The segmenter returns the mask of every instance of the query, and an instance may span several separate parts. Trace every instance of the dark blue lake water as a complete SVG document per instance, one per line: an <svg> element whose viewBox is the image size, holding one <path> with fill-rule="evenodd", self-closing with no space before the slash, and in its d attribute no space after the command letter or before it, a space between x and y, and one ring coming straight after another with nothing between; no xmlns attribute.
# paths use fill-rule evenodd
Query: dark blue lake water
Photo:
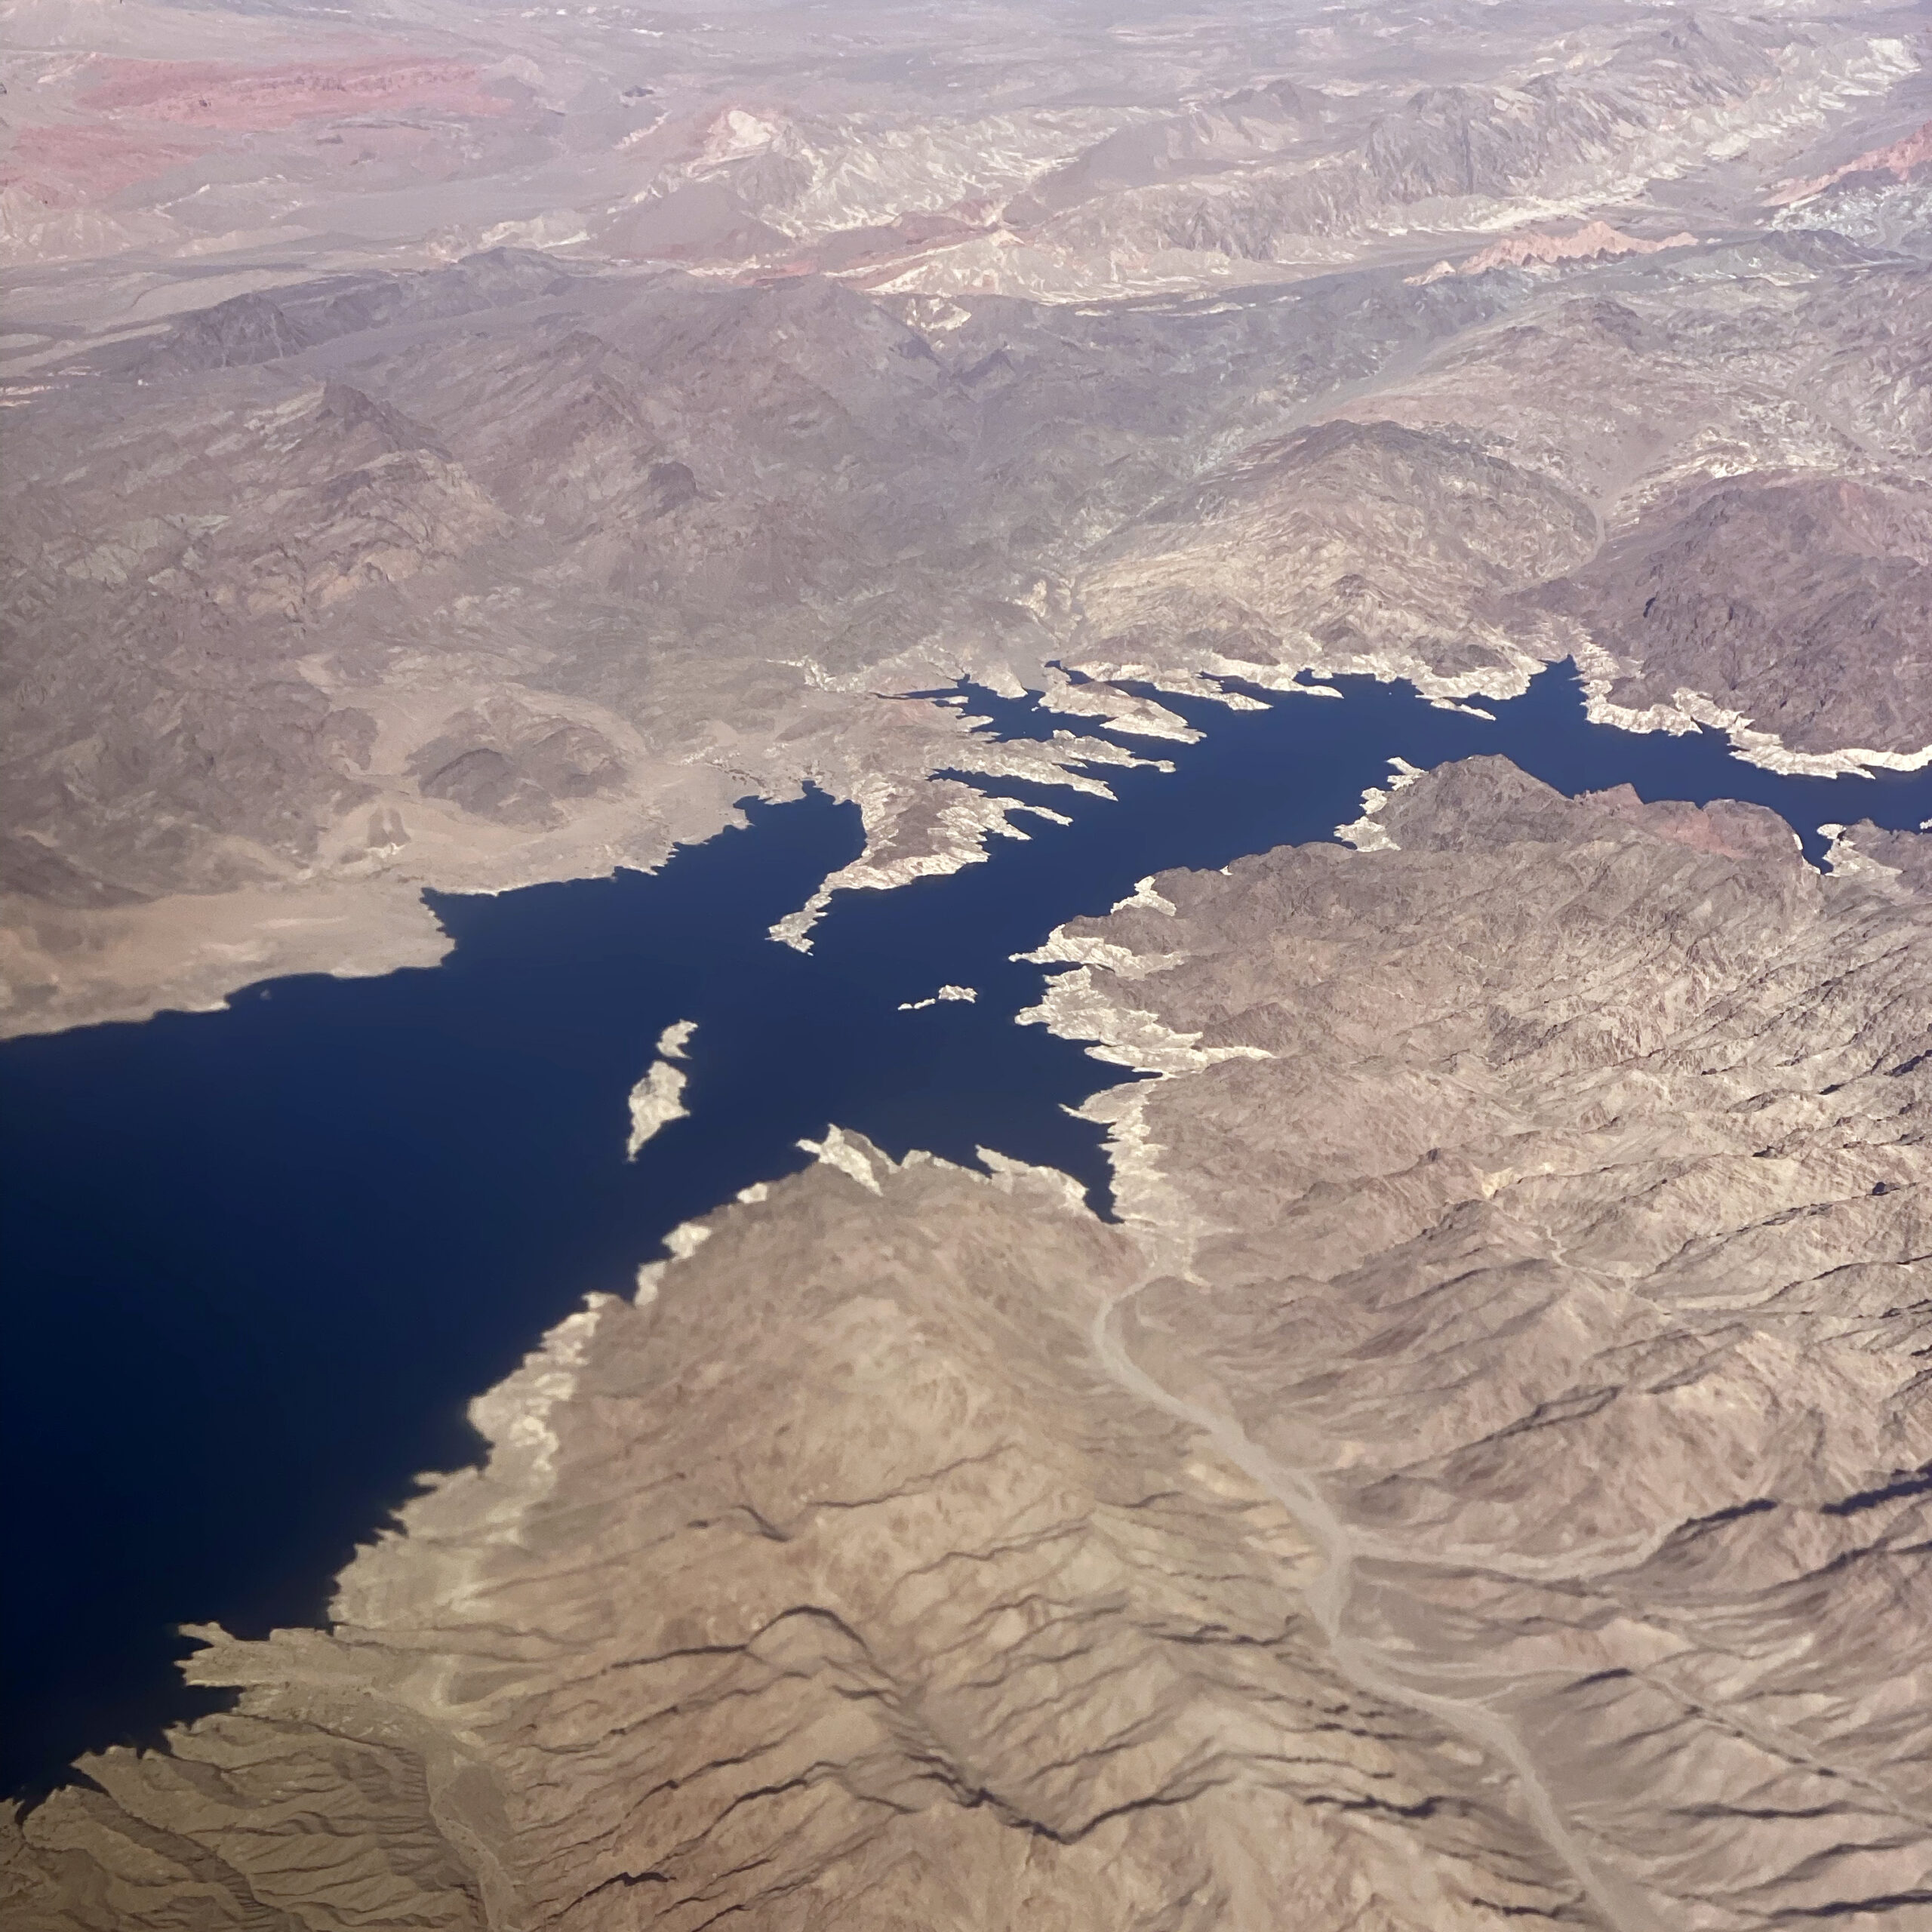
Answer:
<svg viewBox="0 0 1932 1932"><path fill-rule="evenodd" d="M1164 698L1211 734L1198 747L1138 743L1178 769L1105 772L1117 802L995 784L1072 815L949 878L836 898L805 955L769 941L766 931L860 849L857 811L823 797L749 809L749 826L680 854L658 872L432 902L455 946L444 965L373 980L285 979L237 993L222 1012L88 1029L0 1047L0 1230L6 1255L3 1466L11 1472L0 1647L9 1681L0 1780L9 1789L51 1777L78 1750L136 1738L217 1700L176 1680L177 1623L216 1620L242 1634L323 1619L331 1577L426 1469L455 1467L478 1451L463 1410L590 1289L625 1291L670 1227L804 1161L795 1143L837 1121L900 1155L915 1145L966 1161L979 1144L1072 1172L1107 1205L1098 1134L1064 1111L1120 1074L1012 1014L1039 997L1041 971L1010 961L1068 917L1106 910L1146 874L1329 835L1398 755L1418 765L1496 751L1568 792L1630 782L1644 797L1753 798L1783 812L1819 855L1818 823L1866 818L1908 826L1932 817L1932 776L1790 780L1736 760L1718 737L1634 737L1587 725L1572 675L1558 667L1488 721L1430 707L1406 688L1352 683L1344 700L1287 695L1254 713ZM695 1020L686 1101L692 1109L626 1163L626 1098L668 1023ZM974 694L1000 732L1029 734L1067 721ZM949 982L978 988L979 1001L897 1011Z"/></svg>

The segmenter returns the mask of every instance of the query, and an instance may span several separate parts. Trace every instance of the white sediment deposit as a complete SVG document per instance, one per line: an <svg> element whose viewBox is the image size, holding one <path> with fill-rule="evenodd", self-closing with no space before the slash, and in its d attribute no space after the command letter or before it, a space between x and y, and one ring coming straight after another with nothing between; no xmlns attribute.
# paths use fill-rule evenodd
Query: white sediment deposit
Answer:
<svg viewBox="0 0 1932 1932"><path fill-rule="evenodd" d="M1029 835L1015 820L1032 816L1064 826L1068 817L1041 804L990 795L968 783L949 778L909 783L879 780L863 782L854 790L866 821L866 845L861 856L827 877L804 906L774 924L771 937L801 950L810 949L810 933L837 892L889 890L918 878L945 875L984 860L992 837L1026 840ZM1088 767L1173 768L1164 761L1146 759L1109 740L1056 731L1049 741L970 740L958 751L955 768L972 777L1015 777L1104 798L1113 798L1112 791Z"/></svg>
<svg viewBox="0 0 1932 1932"><path fill-rule="evenodd" d="M1687 734L1703 728L1719 731L1729 739L1735 756L1784 775L1826 777L1884 771L1912 772L1932 764L1932 746L1890 750L1847 746L1821 752L1795 751L1773 733L1755 728L1743 713L1719 706L1700 694L1684 688L1641 708L1617 703L1607 696L1619 670L1614 661L1588 637L1577 638L1573 649L1585 693L1586 712L1591 721L1629 731Z"/></svg>
<svg viewBox="0 0 1932 1932"><path fill-rule="evenodd" d="M1932 869L1924 834L1841 831L1832 874L1806 866L1783 823L1752 807L1643 804L1626 789L1571 801L1487 758L1426 774L1381 805L1389 849L1314 844L1149 881L1113 912L1057 934L1046 1019L1158 1078L1104 1093L1123 1221L1097 1220L1066 1181L992 1155L984 1177L829 1130L811 1165L683 1229L631 1303L601 1300L475 1413L497 1445L486 1468L438 1479L343 1576L333 1630L208 1642L190 1674L242 1688L240 1708L175 1731L165 1753L110 1751L8 1832L0 1884L9 1924L85 1932L291 1922L605 1931L617 1927L800 1928L1276 1927L1287 1899L1305 1932L1741 1932L1823 1918L1879 1927L1932 1884L1926 1587L1927 1102L1932 1097Z"/></svg>
<svg viewBox="0 0 1932 1932"><path fill-rule="evenodd" d="M1390 760L1391 777L1386 786L1371 788L1364 793L1361 812L1355 820L1336 828L1336 838L1359 851L1395 850L1395 843L1379 816L1392 797L1421 777L1422 771L1398 756Z"/></svg>

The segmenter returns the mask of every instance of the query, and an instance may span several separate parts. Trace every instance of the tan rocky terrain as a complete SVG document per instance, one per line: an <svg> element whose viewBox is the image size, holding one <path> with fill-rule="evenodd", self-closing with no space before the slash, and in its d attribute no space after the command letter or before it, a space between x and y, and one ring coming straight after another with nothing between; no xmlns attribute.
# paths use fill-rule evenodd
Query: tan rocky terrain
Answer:
<svg viewBox="0 0 1932 1932"><path fill-rule="evenodd" d="M1720 1928L1920 1924L1932 1894L1924 1656L1927 1159L1924 1140L1932 1014L1923 835L1848 834L1822 877L1767 812L1561 797L1490 758L1425 775L1380 806L1380 850L1287 847L1216 872L1162 875L1109 917L1062 930L1043 1020L1158 1078L1106 1092L1124 1220L1097 1221L1058 1177L997 1163L991 1180L832 1135L816 1165L687 1229L632 1303L607 1297L568 1320L475 1414L494 1446L487 1468L438 1480L342 1577L333 1629L243 1644L209 1631L192 1675L244 1688L240 1709L174 1733L168 1752L108 1752L12 1829L0 1894L21 1927L819 1925Z"/></svg>
<svg viewBox="0 0 1932 1932"><path fill-rule="evenodd" d="M1362 673L1469 706L1574 659L1594 719L1636 732L1714 728L1760 765L1815 774L1932 764L1932 85L1923 11L1879 5L1163 7L395 6L15 0L0 61L0 1032L202 1008L269 975L428 964L449 943L423 897L644 868L810 786L860 808L866 848L772 931L801 945L834 890L889 890L971 863L1011 819L1214 734L1161 704ZM1339 838L1158 878L1046 941L1043 1024L1124 1072L1083 1110L1109 1137L1115 1219L1054 1171L886 1155L832 1128L812 1164L675 1232L631 1298L597 1295L472 1407L488 1462L432 1478L340 1575L329 1628L200 1636L186 1672L232 1708L82 1758L69 1782L0 1817L0 1921L38 1932L980 1928L1666 1932L1932 1927L1930 1098L1932 1094L1932 832L1829 825L1822 869L1768 811L1560 795L1491 758L1394 775ZM665 1026L629 1093L631 1175L703 1110L712 1017ZM1060 718L1043 737L986 734L960 680ZM949 959L899 1010L987 1012Z"/></svg>
<svg viewBox="0 0 1932 1932"><path fill-rule="evenodd" d="M732 821L734 799L818 784L864 807L875 877L977 851L989 811L960 799L930 850L928 782L986 758L946 707L902 700L968 674L1009 692L1084 670L1088 715L1133 708L1112 678L1286 679L1302 667L1412 675L1440 696L1510 692L1541 662L1574 654L1604 717L1657 728L1714 724L1767 762L1817 769L1922 761L1932 743L1924 516L1930 451L1923 20L1909 11L1573 11L1534 24L1487 9L1180 15L1068 6L954 17L629 8L291 13L19 0L6 59L10 332L1 345L8 641L1 1025L14 1032L192 1004L277 971L375 971L438 954L421 888L487 888L645 864Z"/></svg>

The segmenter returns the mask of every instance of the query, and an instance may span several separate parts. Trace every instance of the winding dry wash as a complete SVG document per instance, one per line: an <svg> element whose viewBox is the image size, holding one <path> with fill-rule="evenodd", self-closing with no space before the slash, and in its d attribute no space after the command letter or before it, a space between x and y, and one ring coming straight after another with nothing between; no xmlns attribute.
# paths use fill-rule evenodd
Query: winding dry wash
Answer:
<svg viewBox="0 0 1932 1932"><path fill-rule="evenodd" d="M1138 1290L1130 1290L1121 1301L1106 1303L1093 1325L1093 1346L1097 1359L1125 1389L1199 1431L1229 1460L1284 1506L1321 1557L1323 1569L1303 1592L1303 1600L1322 1631L1339 1669L1356 1688L1441 1720L1506 1768L1514 1779L1521 1803L1549 1852L1567 1869L1582 1894L1618 1932L1649 1932L1659 1923L1647 1909L1629 1900L1620 1886L1606 1885L1549 1790L1530 1752L1508 1722L1488 1709L1480 1697L1445 1694L1395 1673L1346 1630L1345 1617L1358 1546L1349 1529L1302 1471L1286 1469L1260 1451L1231 1418L1164 1389L1134 1361L1118 1338L1116 1310Z"/></svg>
<svg viewBox="0 0 1932 1932"><path fill-rule="evenodd" d="M0 755L0 1175L18 1577L2 1592L13 1798L0 1814L0 1916L10 1932L691 1931L1738 1932L1932 1928L1932 34L1910 5L1108 0L456 6L449 0L5 0L0 62L0 471L6 732Z"/></svg>

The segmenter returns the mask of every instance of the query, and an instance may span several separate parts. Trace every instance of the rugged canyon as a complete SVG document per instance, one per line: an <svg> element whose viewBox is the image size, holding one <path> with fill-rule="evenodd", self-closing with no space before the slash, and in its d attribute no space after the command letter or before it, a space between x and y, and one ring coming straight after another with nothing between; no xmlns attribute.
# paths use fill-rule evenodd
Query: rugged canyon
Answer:
<svg viewBox="0 0 1932 1932"><path fill-rule="evenodd" d="M475 1413L490 1460L434 1484L341 1577L330 1629L241 1643L206 1629L191 1675L242 1690L238 1708L176 1732L166 1752L106 1752L17 1826L1 1883L22 1925L826 1926L1275 1924L1361 1927L1906 1926L1931 1894L1926 1729L1926 1104L1932 1012L1922 835L1815 872L1770 813L1560 795L1486 758L1439 768L1380 808L1380 848L1286 847L1217 872L1161 875L1111 915L1060 931L1042 1020L1145 1075L1091 1103L1112 1125L1122 1218L1097 1220L1062 1177L998 1160L983 1175L831 1134L813 1166L684 1230L631 1301L608 1297L568 1319Z"/></svg>
<svg viewBox="0 0 1932 1932"><path fill-rule="evenodd" d="M1212 729L1168 708L1371 675L1478 711L1571 660L1598 725L1721 740L1786 774L1923 773L1932 762L1932 94L1923 11L1873 6L1005 7L288 7L17 0L5 57L4 666L0 1029L20 1035L202 1008L273 976L432 964L451 943L425 898L645 869L811 786L860 809L865 850L772 932L803 947L826 904L968 866L1048 789L1070 807ZM1110 911L1045 937L1037 1025L1119 1073L1082 1111L1106 1134L1113 1213L1062 1174L983 1149L977 1168L828 1127L811 1161L677 1229L629 1294L593 1296L469 1411L487 1456L431 1476L341 1571L325 1628L195 1632L185 1673L229 1707L82 1758L69 1780L0 1814L0 1916L24 1932L617 1932L618 1927L1182 1932L1730 1932L1931 1927L1932 823L1829 825L1810 847L1760 806L1554 790L1499 756L1395 769L1334 837L1150 878ZM631 1093L631 1156L705 1105L681 1020ZM985 704L1037 693L1053 720L1035 735L986 730Z"/></svg>

